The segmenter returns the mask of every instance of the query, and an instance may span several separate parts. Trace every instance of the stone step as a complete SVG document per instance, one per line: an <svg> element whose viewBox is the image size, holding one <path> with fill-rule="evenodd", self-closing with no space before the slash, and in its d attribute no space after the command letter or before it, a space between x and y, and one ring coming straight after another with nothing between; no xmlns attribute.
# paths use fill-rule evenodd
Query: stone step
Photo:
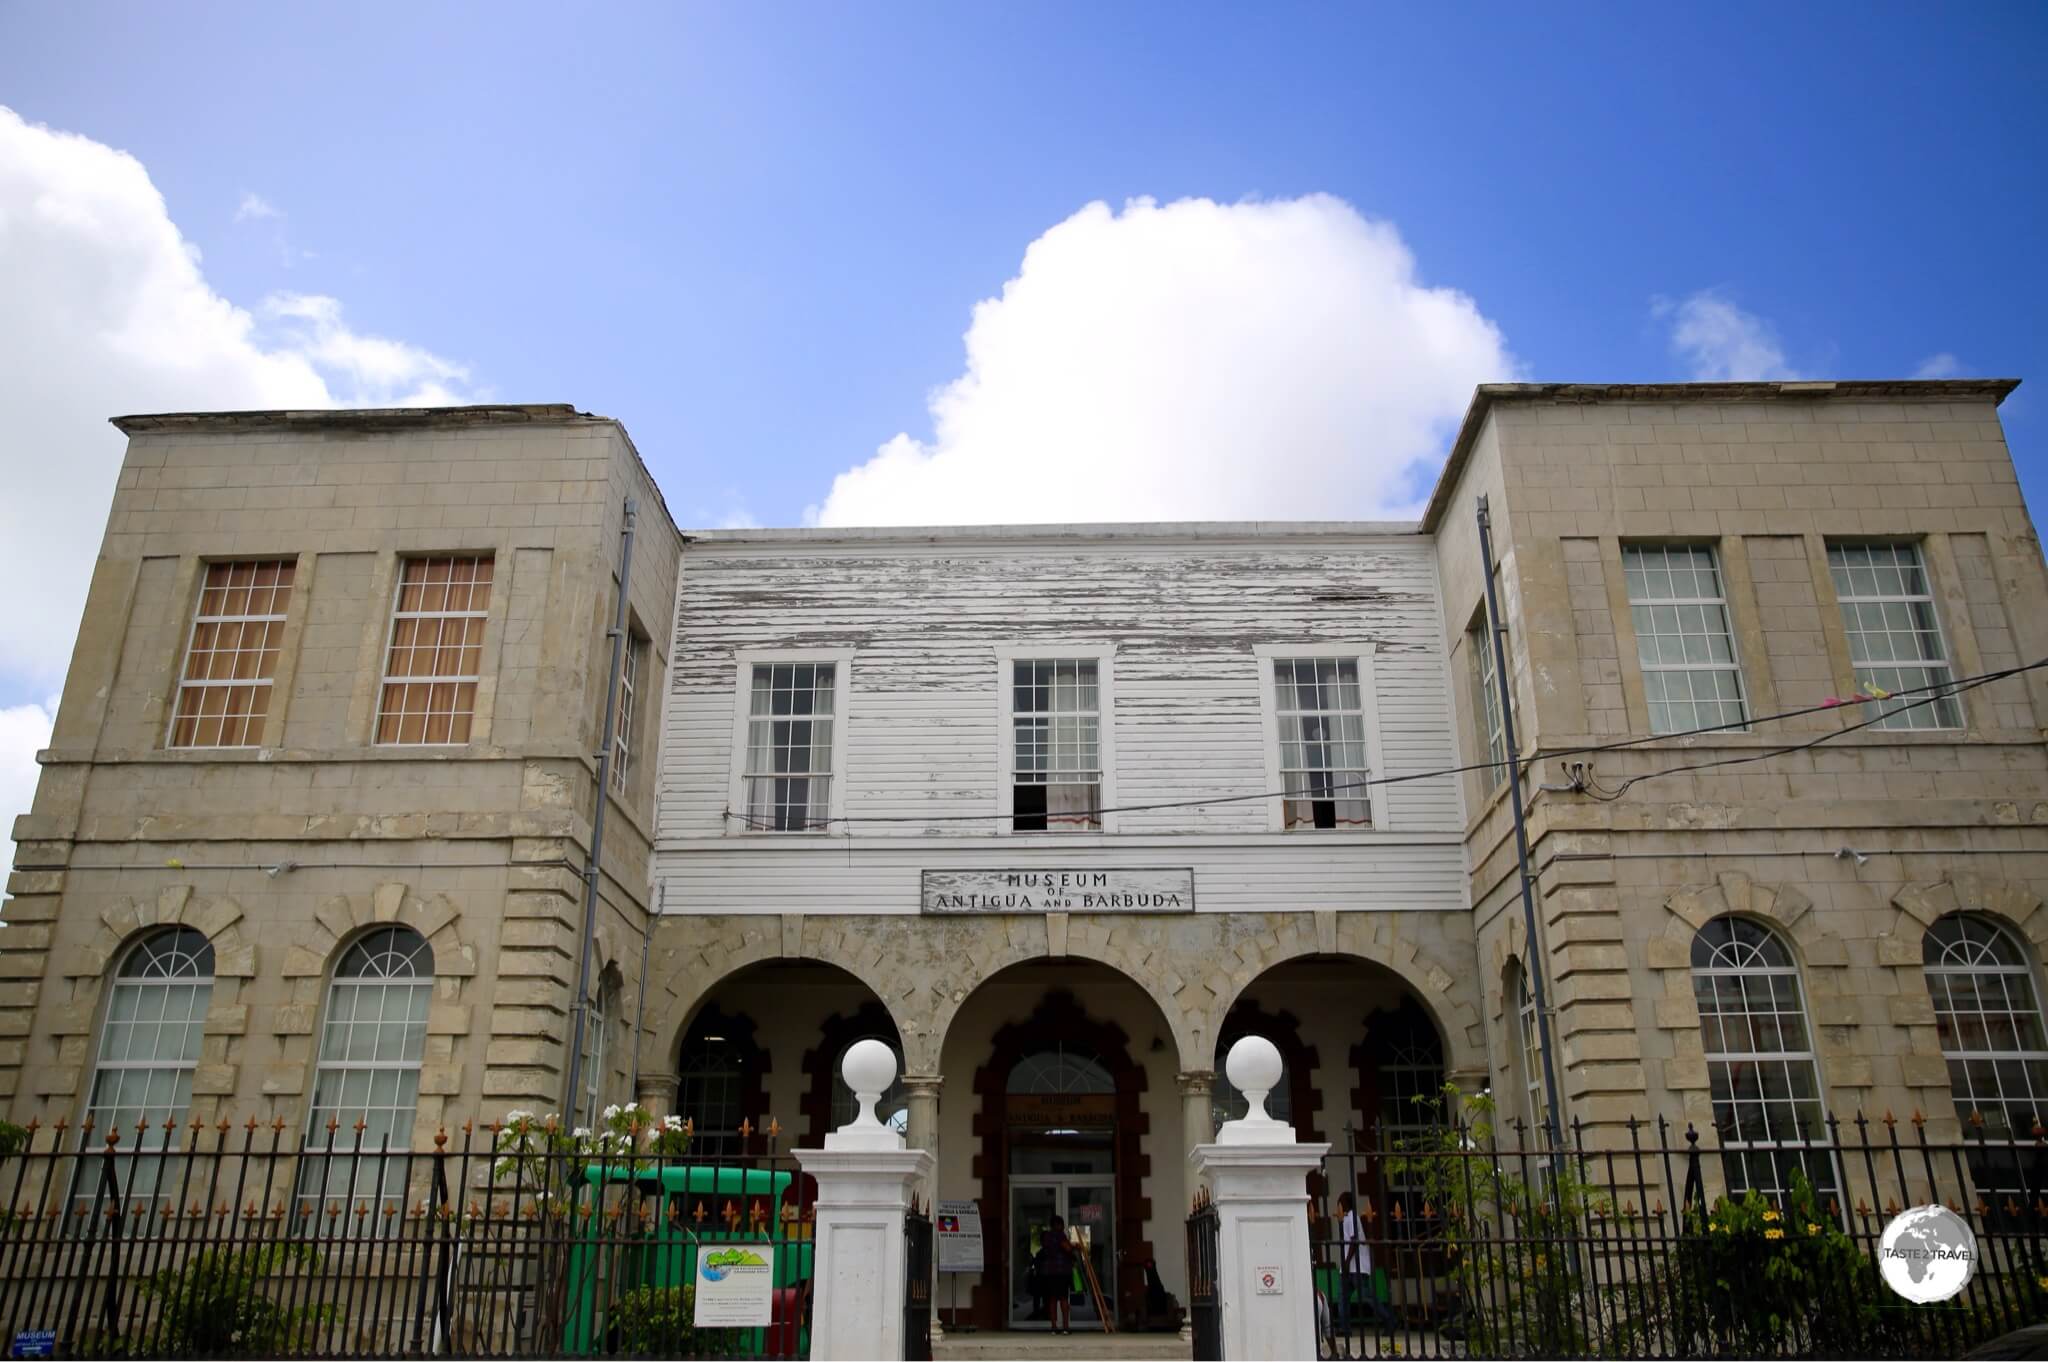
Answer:
<svg viewBox="0 0 2048 1362"><path fill-rule="evenodd" d="M1054 1335L1045 1331L957 1332L949 1329L933 1348L934 1362L995 1362L999 1359L1046 1359L1172 1359L1183 1362L1191 1356L1191 1345L1176 1333L1105 1333L1079 1330L1069 1335Z"/></svg>

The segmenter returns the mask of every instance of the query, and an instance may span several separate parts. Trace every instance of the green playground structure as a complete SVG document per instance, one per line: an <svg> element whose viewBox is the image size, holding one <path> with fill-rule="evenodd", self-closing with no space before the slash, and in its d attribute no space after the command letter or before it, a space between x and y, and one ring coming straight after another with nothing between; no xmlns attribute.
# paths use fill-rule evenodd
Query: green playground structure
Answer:
<svg viewBox="0 0 2048 1362"><path fill-rule="evenodd" d="M812 1225L794 1216L785 1219L784 1201L796 1176L792 1172L727 1166L674 1164L651 1168L590 1164L583 1180L598 1203L587 1216L579 1205L572 1212L579 1227L568 1244L563 1349L569 1355L602 1356L625 1350L611 1316L620 1299L642 1288L681 1289L694 1283L699 1249L736 1242L767 1243L773 1267L773 1322L766 1327L719 1331L707 1355L776 1358L802 1357L809 1347L803 1307L813 1269ZM608 1187L629 1186L640 1194L638 1203L605 1204ZM660 1351L688 1356L665 1340Z"/></svg>

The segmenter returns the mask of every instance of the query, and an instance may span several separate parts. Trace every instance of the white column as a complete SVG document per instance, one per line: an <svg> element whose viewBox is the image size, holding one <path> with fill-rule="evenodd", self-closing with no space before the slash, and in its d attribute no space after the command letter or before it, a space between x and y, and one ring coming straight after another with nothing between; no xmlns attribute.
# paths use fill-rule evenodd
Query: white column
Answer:
<svg viewBox="0 0 2048 1362"><path fill-rule="evenodd" d="M926 1151L907 1149L901 1136L878 1121L873 1107L895 1076L896 1060L886 1043L866 1039L849 1048L842 1065L843 1076L859 1102L856 1118L825 1138L823 1150L793 1150L803 1170L817 1179L811 1355L815 1362L902 1357L906 1268L905 1215L916 1186L931 1174L932 1158Z"/></svg>
<svg viewBox="0 0 2048 1362"><path fill-rule="evenodd" d="M1329 1145L1297 1143L1291 1125L1266 1117L1264 1098L1281 1077L1282 1063L1277 1047L1262 1037L1246 1036L1233 1046L1224 1066L1232 1083L1247 1097L1248 1117L1223 1124L1215 1142L1195 1146L1189 1157L1196 1171L1207 1179L1219 1216L1218 1285L1224 1357L1255 1362L1316 1356L1316 1311L1307 1214L1307 1175L1319 1167Z"/></svg>

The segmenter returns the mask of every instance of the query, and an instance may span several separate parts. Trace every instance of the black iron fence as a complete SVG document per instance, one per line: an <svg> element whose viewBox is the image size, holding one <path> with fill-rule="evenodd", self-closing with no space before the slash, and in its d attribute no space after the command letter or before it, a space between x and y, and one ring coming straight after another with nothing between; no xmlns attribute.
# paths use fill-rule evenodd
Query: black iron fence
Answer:
<svg viewBox="0 0 2048 1362"><path fill-rule="evenodd" d="M1189 1318L1194 1362L1216 1362L1224 1356L1222 1336L1218 1264L1220 1222L1216 1208L1209 1202L1206 1192L1198 1191L1187 1224L1187 1262L1189 1297Z"/></svg>
<svg viewBox="0 0 2048 1362"><path fill-rule="evenodd" d="M934 1274L934 1234L928 1207L913 1206L905 1217L906 1271L903 1313L903 1357L911 1362L930 1362L932 1355L931 1330L932 1293Z"/></svg>
<svg viewBox="0 0 2048 1362"><path fill-rule="evenodd" d="M45 1131L0 1164L0 1338L48 1332L57 1357L806 1357L816 1189L769 1132L746 1130L723 1145L757 1152L705 1158L688 1152L688 1128L626 1120L592 1137L524 1119L513 1126L465 1127L436 1135L429 1150L392 1149L357 1132L329 1131L326 1143L299 1149L281 1124L94 1132Z"/></svg>
<svg viewBox="0 0 2048 1362"><path fill-rule="evenodd" d="M1703 1148L1700 1133L1661 1122L1569 1131L1555 1143L1536 1130L1496 1133L1482 1120L1389 1137L1345 1135L1325 1160L1323 1189L1310 1208L1320 1356L1563 1357L1952 1357L2012 1329L2048 1321L2048 1140L1931 1139L1922 1120L1828 1121L1824 1138L1773 1150ZM1974 1236L1973 1276L1959 1295L1938 1304L1912 1304L1881 1280L1885 1230L1903 1209L1933 1204L1949 1208ZM1956 1273L1952 1258L1922 1270ZM1190 1221L1191 1276L1197 1251Z"/></svg>

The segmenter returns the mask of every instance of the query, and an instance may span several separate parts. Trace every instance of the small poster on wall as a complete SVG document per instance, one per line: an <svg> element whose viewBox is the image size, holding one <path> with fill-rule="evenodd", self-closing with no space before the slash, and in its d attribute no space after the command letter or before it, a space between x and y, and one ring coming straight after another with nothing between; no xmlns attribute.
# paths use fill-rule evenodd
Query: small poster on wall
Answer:
<svg viewBox="0 0 2048 1362"><path fill-rule="evenodd" d="M773 1293L772 1246L765 1242L700 1244L695 1272L694 1323L699 1328L760 1327L772 1323Z"/></svg>
<svg viewBox="0 0 2048 1362"><path fill-rule="evenodd" d="M978 1203L972 1199L954 1200L940 1199L934 1209L934 1228L937 1241L937 1264L939 1272L981 1272L984 1268L983 1227Z"/></svg>

